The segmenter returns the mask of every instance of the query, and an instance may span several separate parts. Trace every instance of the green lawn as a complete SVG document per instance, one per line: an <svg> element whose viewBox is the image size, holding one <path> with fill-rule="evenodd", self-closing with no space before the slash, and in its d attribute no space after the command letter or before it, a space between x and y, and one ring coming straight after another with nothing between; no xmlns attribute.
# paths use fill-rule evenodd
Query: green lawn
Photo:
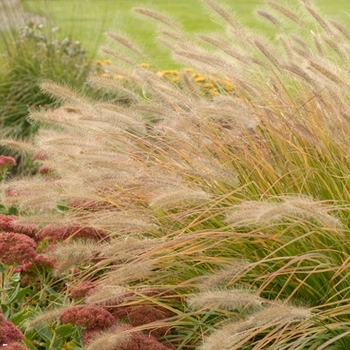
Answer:
<svg viewBox="0 0 350 350"><path fill-rule="evenodd" d="M51 18L53 24L61 27L64 32L70 33L73 37L82 42L89 52L93 52L104 40L102 33L112 29L125 31L145 48L146 52L152 55L157 64L164 68L168 68L171 63L166 51L162 51L154 42L155 26L133 14L130 9L135 6L154 6L170 13L182 22L185 29L194 32L219 30L219 26L209 19L198 0L179 0L175 1L155 0L79 0L24 0L22 2L26 10L43 14ZM263 5L263 0L226 0L226 3L230 4L235 11L237 16L246 24L260 31L268 32L269 28L261 24L253 13L256 8ZM320 0L316 3L326 13L345 23L349 22L350 0Z"/></svg>

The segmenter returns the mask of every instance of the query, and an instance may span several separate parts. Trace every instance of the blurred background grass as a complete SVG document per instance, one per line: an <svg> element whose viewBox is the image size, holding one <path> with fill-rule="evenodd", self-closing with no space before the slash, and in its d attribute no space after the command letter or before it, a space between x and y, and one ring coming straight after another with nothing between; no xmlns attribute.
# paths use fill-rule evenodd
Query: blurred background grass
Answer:
<svg viewBox="0 0 350 350"><path fill-rule="evenodd" d="M71 36L81 41L91 55L96 52L98 46L104 41L103 33L109 30L120 30L127 33L139 44L144 47L146 52L151 56L155 64L164 69L173 68L174 64L165 50L161 49L154 41L155 37L155 27L148 22L136 16L131 11L132 7L139 6L151 6L167 12L179 20L187 31L196 32L220 30L220 26L209 19L198 0L181 0L175 1L153 0L47 0L25 0L21 2L27 11L37 13L48 18L52 26L58 26L64 30L69 32ZM263 0L225 0L229 4L245 25L268 34L271 29L260 22L253 13L255 9L263 5ZM350 22L350 0L320 0L315 3L328 15L343 22L345 24Z"/></svg>

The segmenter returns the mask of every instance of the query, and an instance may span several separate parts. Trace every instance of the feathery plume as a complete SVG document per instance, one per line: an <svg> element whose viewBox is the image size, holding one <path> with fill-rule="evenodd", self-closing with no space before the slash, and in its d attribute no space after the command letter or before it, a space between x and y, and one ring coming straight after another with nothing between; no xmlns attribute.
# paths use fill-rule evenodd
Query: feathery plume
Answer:
<svg viewBox="0 0 350 350"><path fill-rule="evenodd" d="M219 4L217 1L213 0L202 0L202 2L206 9L210 10L206 12L210 15L214 14L212 13L214 12L217 16L217 17L224 20L224 23L228 24L233 28L239 31L239 30L243 30L241 26L237 20L232 16L231 12L231 8L228 6L223 4Z"/></svg>
<svg viewBox="0 0 350 350"><path fill-rule="evenodd" d="M298 77L303 79L304 81L312 86L316 86L316 80L314 79L307 73L305 71L300 65L297 65L291 62L291 63L288 64L283 66L283 70L284 69L292 73Z"/></svg>
<svg viewBox="0 0 350 350"><path fill-rule="evenodd" d="M55 83L48 81L44 82L43 81L40 85L41 90L45 93L56 99L57 99L63 102L74 103L78 105L84 105L89 106L89 101L81 96L78 96L77 94L67 87L61 84Z"/></svg>
<svg viewBox="0 0 350 350"><path fill-rule="evenodd" d="M322 45L320 40L318 36L314 34L312 37L314 43L318 54L320 55L318 56L325 57L325 53L324 48Z"/></svg>
<svg viewBox="0 0 350 350"><path fill-rule="evenodd" d="M277 57L281 56L274 52L273 48L269 45L268 41L258 37L253 39L254 44L263 55L277 68L281 68L281 64Z"/></svg>
<svg viewBox="0 0 350 350"><path fill-rule="evenodd" d="M27 319L25 323L26 327L27 330L38 329L42 326L55 322L63 311L69 308L69 306L58 307L60 308L50 309L45 309L47 310L41 312L33 318Z"/></svg>
<svg viewBox="0 0 350 350"><path fill-rule="evenodd" d="M93 350L97 349L104 350L114 350L124 348L125 344L126 344L131 340L131 336L128 332L118 331L114 328L104 331L95 332L91 340L87 341L87 345L84 348L87 350Z"/></svg>
<svg viewBox="0 0 350 350"><path fill-rule="evenodd" d="M307 51L308 49L309 51L309 46L302 38L297 35L293 34L290 34L289 36L292 40L300 45L303 49Z"/></svg>
<svg viewBox="0 0 350 350"><path fill-rule="evenodd" d="M237 47L237 46L231 44L226 38L221 35L217 35L198 34L197 36L201 39L220 49L228 55L233 58L236 59L242 63L246 64L250 64L251 58L244 53L240 51ZM249 42L246 44L249 45Z"/></svg>
<svg viewBox="0 0 350 350"><path fill-rule="evenodd" d="M101 251L100 255L108 259L117 261L122 260L128 260L132 258L136 255L140 255L154 248L164 241L161 239L150 239L138 237L133 237L132 235L128 235L128 237L120 239L116 239L112 240L109 244L104 245Z"/></svg>
<svg viewBox="0 0 350 350"><path fill-rule="evenodd" d="M150 218L143 213L139 211L126 210L122 212L119 211L117 212L110 211L104 212L101 211L97 217L91 219L91 223L95 226L105 230L114 231L121 233L140 232L142 233L157 229L156 225L155 225L150 222Z"/></svg>
<svg viewBox="0 0 350 350"><path fill-rule="evenodd" d="M277 11L284 16L289 19L293 22L301 26L305 27L306 25L306 23L302 20L300 16L293 11L288 8L289 7L284 6L279 3L272 1L266 1L266 5L267 4L272 8Z"/></svg>
<svg viewBox="0 0 350 350"><path fill-rule="evenodd" d="M117 285L123 285L137 280L141 280L148 277L153 274L153 270L155 266L155 264L152 260L148 259L149 260L144 259L143 261L138 261L125 262L120 266L108 273L105 280L101 283L114 286Z"/></svg>
<svg viewBox="0 0 350 350"><path fill-rule="evenodd" d="M274 25L279 28L281 27L281 22L274 16L269 12L262 10L257 10L256 13L263 18L266 19Z"/></svg>
<svg viewBox="0 0 350 350"><path fill-rule="evenodd" d="M251 327L251 323L244 321L233 321L235 322L230 322L226 324L219 329L208 336L204 338L202 346L201 345L200 350L224 350L233 349L232 347L240 341L245 338Z"/></svg>
<svg viewBox="0 0 350 350"><path fill-rule="evenodd" d="M106 89L109 91L115 92L116 91L120 94L120 98L127 99L129 99L133 101L137 101L140 100L140 96L136 93L128 88L124 87L123 82L120 81L112 78L93 75L90 75L87 81L87 82L93 86Z"/></svg>
<svg viewBox="0 0 350 350"><path fill-rule="evenodd" d="M348 56L345 50L339 46L339 44L335 41L333 37L328 36L324 36L323 39L333 50L336 54L338 54L340 58L346 62L348 61Z"/></svg>
<svg viewBox="0 0 350 350"><path fill-rule="evenodd" d="M6 138L8 139L1 139L0 142L1 145L21 155L26 155L29 153L33 153L36 151L36 147L31 143L30 142L22 141L10 138Z"/></svg>
<svg viewBox="0 0 350 350"><path fill-rule="evenodd" d="M229 265L219 270L214 273L205 276L204 282L200 284L200 290L204 291L208 289L211 289L223 283L223 281L228 281L226 280L234 281L249 270L253 268L254 265L250 261L239 260L233 262Z"/></svg>
<svg viewBox="0 0 350 350"><path fill-rule="evenodd" d="M327 21L332 24L335 28L349 40L350 40L350 32L340 23L334 20L330 19Z"/></svg>
<svg viewBox="0 0 350 350"><path fill-rule="evenodd" d="M164 190L164 193L155 196L151 199L150 204L151 207L156 207L167 208L172 209L173 208L191 205L198 203L199 204L207 202L211 197L209 194L201 190L196 190L187 188L179 189L169 188L171 189Z"/></svg>
<svg viewBox="0 0 350 350"><path fill-rule="evenodd" d="M55 274L59 275L68 270L78 265L85 263L92 260L97 254L99 250L99 245L96 245L96 242L74 241L75 242L63 243L55 244L55 249L47 253L47 254L56 258L57 262L55 269Z"/></svg>
<svg viewBox="0 0 350 350"><path fill-rule="evenodd" d="M213 289L215 290L210 290L201 292L191 297L187 298L187 303L191 309L213 309L236 310L241 311L247 308L260 308L265 300L256 295L254 291L246 289L227 289L217 290Z"/></svg>
<svg viewBox="0 0 350 350"><path fill-rule="evenodd" d="M163 13L150 9L150 8L135 7L134 6L133 11L139 14L146 16L155 20L159 23L160 23L172 29L176 28L180 30L180 27L177 22L173 20L168 16Z"/></svg>
<svg viewBox="0 0 350 350"><path fill-rule="evenodd" d="M235 226L242 226L252 224L268 225L273 222L278 222L284 218L291 219L298 219L303 218L315 220L329 227L337 228L342 226L340 220L328 213L333 208L320 205L321 204L306 197L284 197L282 202L277 203L269 202L249 201L243 202L235 206L233 212L226 217L227 222Z"/></svg>
<svg viewBox="0 0 350 350"><path fill-rule="evenodd" d="M197 101L201 99L200 98L201 93L199 88L198 85L191 80L186 72L182 72L180 76L180 80L182 83L184 88L191 98Z"/></svg>
<svg viewBox="0 0 350 350"><path fill-rule="evenodd" d="M288 324L305 320L309 319L312 315L310 309L306 308L298 307L287 305L273 305L263 309L254 314L249 321L256 326L263 326L269 324L273 325L280 324Z"/></svg>
<svg viewBox="0 0 350 350"><path fill-rule="evenodd" d="M129 57L129 56L122 54L106 46L101 46L99 50L101 53L110 55L111 56L133 67L137 66L137 62Z"/></svg>
<svg viewBox="0 0 350 350"><path fill-rule="evenodd" d="M333 71L332 68L328 67L327 68L327 63L322 63L321 61L313 59L308 59L309 69L316 73L320 73L320 74L336 84L343 85L347 85L347 84L343 79L338 72Z"/></svg>
<svg viewBox="0 0 350 350"><path fill-rule="evenodd" d="M316 9L309 5L305 3L304 2L304 7L312 16L320 25L328 34L334 37L335 35L334 31L330 28L326 20L324 20L322 15L316 11Z"/></svg>
<svg viewBox="0 0 350 350"><path fill-rule="evenodd" d="M127 36L123 35L113 32L109 32L108 31L107 36L111 38L115 41L119 43L130 50L143 58L145 57L145 56L142 50L134 44L132 42Z"/></svg>
<svg viewBox="0 0 350 350"><path fill-rule="evenodd" d="M118 305L126 298L131 295L130 288L120 285L121 286L115 285L110 285L103 283L99 283L101 284L95 286L94 290L85 298L85 303L89 304L93 304L103 306L114 306Z"/></svg>

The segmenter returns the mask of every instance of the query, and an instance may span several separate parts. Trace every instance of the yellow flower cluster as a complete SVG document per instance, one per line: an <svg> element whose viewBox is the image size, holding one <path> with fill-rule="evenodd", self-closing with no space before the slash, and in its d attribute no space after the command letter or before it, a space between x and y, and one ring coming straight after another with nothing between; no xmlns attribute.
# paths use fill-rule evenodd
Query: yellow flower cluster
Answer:
<svg viewBox="0 0 350 350"><path fill-rule="evenodd" d="M218 94L218 91L230 92L234 91L234 87L232 81L228 78L223 79L213 76L205 76L195 71L191 68L185 68L184 71L190 74L193 81L199 84L202 91L204 95L214 96ZM177 70L163 70L156 73L161 77L166 77L176 84L179 80L179 78L181 71Z"/></svg>
<svg viewBox="0 0 350 350"><path fill-rule="evenodd" d="M185 68L182 70L190 74L193 81L199 84L201 92L205 95L212 97L218 94L219 91L224 92L230 92L234 91L234 86L232 82L229 78L220 78L213 76L205 76L195 71L191 68ZM113 78L118 79L123 79L126 78L122 75L111 75L108 66L112 64L112 60L107 59L95 61L95 74L105 77ZM179 83L181 70L173 69L166 70L158 71L157 75L168 79L174 83ZM139 65L143 68L149 69L153 66L152 63L144 62Z"/></svg>

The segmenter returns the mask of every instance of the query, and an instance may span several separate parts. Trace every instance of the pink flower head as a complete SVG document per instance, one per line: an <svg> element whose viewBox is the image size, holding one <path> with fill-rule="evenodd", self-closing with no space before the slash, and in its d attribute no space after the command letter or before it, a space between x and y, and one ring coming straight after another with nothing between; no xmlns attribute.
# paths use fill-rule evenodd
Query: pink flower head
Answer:
<svg viewBox="0 0 350 350"><path fill-rule="evenodd" d="M55 257L53 257L43 254L37 254L33 261L37 267L38 266L49 268L55 268L57 265L57 261Z"/></svg>
<svg viewBox="0 0 350 350"><path fill-rule="evenodd" d="M108 311L101 307L97 306L86 306L75 306L71 307L64 311L62 313L59 317L59 320L63 323L70 323L76 325L82 326L89 330L96 329L101 329L109 327L115 322L115 318Z"/></svg>
<svg viewBox="0 0 350 350"><path fill-rule="evenodd" d="M42 150L39 151L32 156L33 160L45 160L49 158L48 153Z"/></svg>
<svg viewBox="0 0 350 350"><path fill-rule="evenodd" d="M82 298L88 295L94 290L96 286L93 282L87 280L80 283L76 286L71 289L70 296L73 300L74 299Z"/></svg>
<svg viewBox="0 0 350 350"><path fill-rule="evenodd" d="M25 234L26 235L34 239L36 239L36 236L39 230L40 230L38 226L34 224L24 223L18 223L14 222L12 226L12 232Z"/></svg>
<svg viewBox="0 0 350 350"><path fill-rule="evenodd" d="M0 214L0 230L2 230L8 232L14 232L14 227L13 229L14 223L17 217L13 215L8 215Z"/></svg>
<svg viewBox="0 0 350 350"><path fill-rule="evenodd" d="M11 322L6 320L3 316L4 315L0 315L0 344L9 344L23 339L24 337L21 331Z"/></svg>
<svg viewBox="0 0 350 350"><path fill-rule="evenodd" d="M0 214L0 231L10 232L21 233L33 238L35 238L35 237L39 230L39 228L37 225L24 223L17 223L16 221L17 217L13 215L8 215Z"/></svg>
<svg viewBox="0 0 350 350"><path fill-rule="evenodd" d="M0 155L0 167L4 166L5 167L13 167L17 165L16 161L13 157L9 156Z"/></svg>
<svg viewBox="0 0 350 350"><path fill-rule="evenodd" d="M108 233L102 230L96 229L92 227L85 227L78 225L75 224L71 225L62 225L64 226L54 225L46 226L37 238L40 240L47 238L49 242L54 242L64 240L75 237L76 238L84 238L100 240L101 239L106 239L109 237Z"/></svg>
<svg viewBox="0 0 350 350"><path fill-rule="evenodd" d="M131 325L136 327L137 326L144 325L158 320L162 320L166 318L165 314L161 310L156 307L149 305L142 305L138 306L134 306L128 314L128 318ZM163 335L169 330L168 327L162 327L150 332L157 337Z"/></svg>
<svg viewBox="0 0 350 350"><path fill-rule="evenodd" d="M28 264L32 262L36 256L35 250L36 246L35 241L31 238L25 235L11 232L0 232L0 261L4 264L9 265Z"/></svg>
<svg viewBox="0 0 350 350"><path fill-rule="evenodd" d="M40 167L38 172L41 174L47 174L53 171L53 169L47 166L44 166Z"/></svg>

